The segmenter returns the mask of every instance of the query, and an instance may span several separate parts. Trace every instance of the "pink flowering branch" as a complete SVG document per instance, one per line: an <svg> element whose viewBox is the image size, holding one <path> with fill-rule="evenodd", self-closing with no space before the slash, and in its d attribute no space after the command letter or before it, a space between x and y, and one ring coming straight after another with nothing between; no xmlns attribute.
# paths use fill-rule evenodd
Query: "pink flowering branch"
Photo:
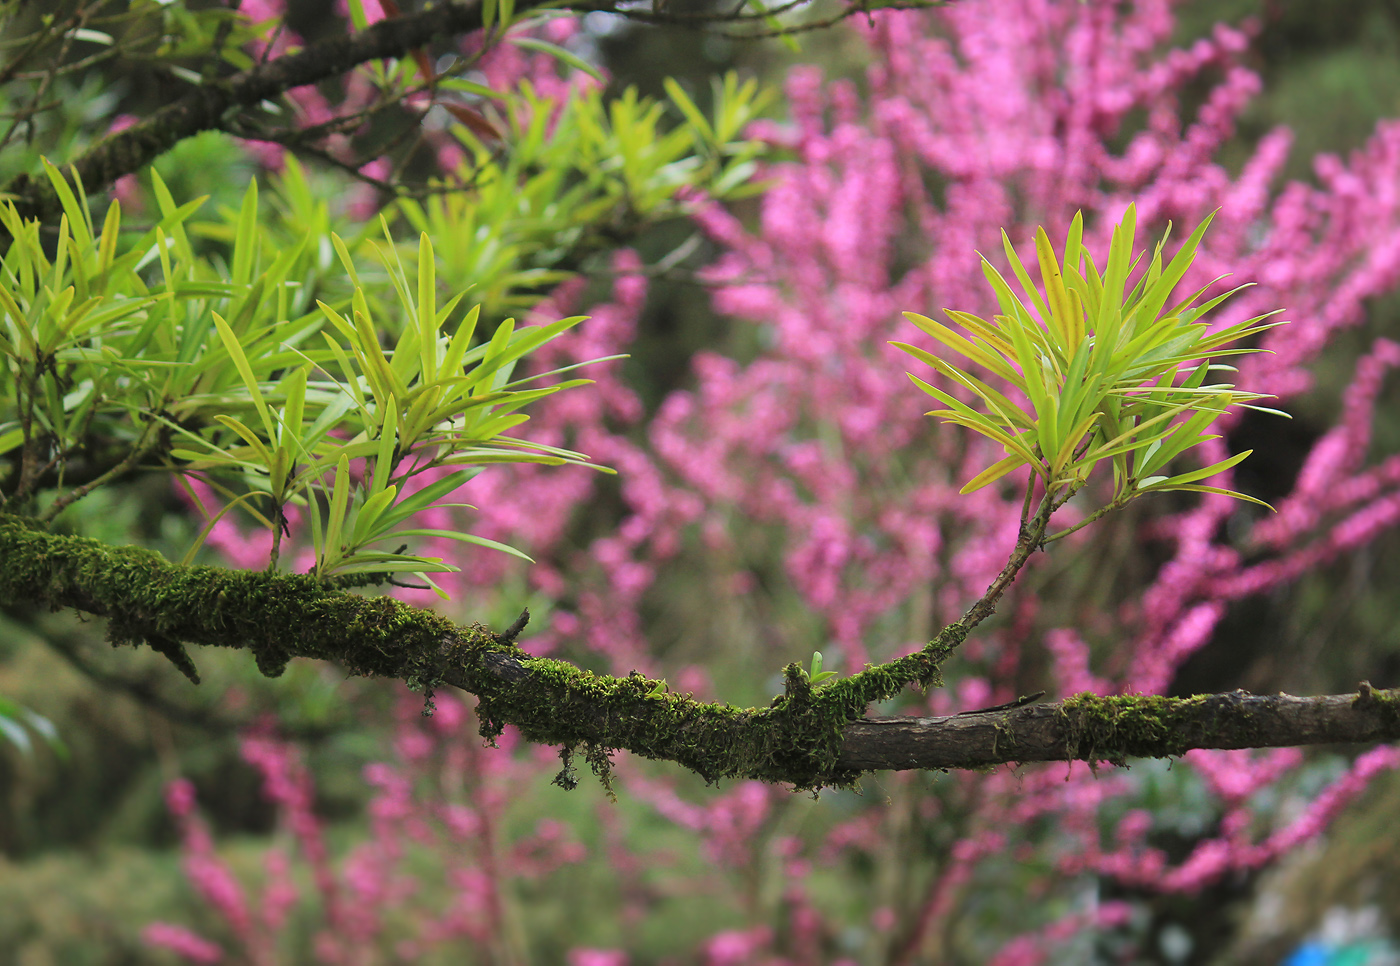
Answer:
<svg viewBox="0 0 1400 966"><path fill-rule="evenodd" d="M666 476L665 505L683 509L698 547L678 563L706 572L715 622L777 655L822 653L840 669L908 650L957 615L995 579L1018 535L1020 495L995 487L957 498L957 485L996 456L945 431L929 431L888 373L897 366L882 345L911 335L898 313L979 304L976 251L997 252L1000 227L1020 246L1038 223L1060 238L1078 208L1098 249L1130 200L1144 225L1191 224L1220 208L1188 289L1226 273L1256 282L1219 321L1222 327L1285 305L1294 323L1261 339L1270 352L1244 360L1239 381L1290 402L1311 388L1316 357L1400 282L1400 122L1383 121L1361 151L1316 159L1318 183L1279 185L1292 136L1274 129L1238 173L1214 161L1260 82L1243 57L1259 24L1247 21L1177 48L1171 4L997 0L929 15L882 14L858 28L872 48L864 83L825 81L813 66L789 72L785 116L750 130L793 160L765 167L761 218L742 220L714 205L696 217L721 254L708 273L716 308L761 347L752 360L697 354L692 389L671 393L649 425L650 454ZM1360 359L1338 428L1325 435L1296 481L1282 468L1278 515L1257 515L1215 497L1175 510L1161 504L1116 524L1119 547L1076 533L1049 555L1036 555L997 608L1002 619L966 639L947 688L929 692L917 714L941 716L925 734L916 720L848 724L840 762L911 768L950 760L1035 761L1028 721L1063 755L1070 736L1052 707L953 717L1039 686L1063 694L1156 694L1169 690L1193 655L1235 644L1222 623L1238 602L1287 594L1294 581L1377 540L1400 524L1400 456L1374 454L1370 432L1398 355L1384 338ZM1134 808L1114 841L1111 816L1155 784L1156 768L1095 775L1089 766L956 773L930 790L914 771L877 779L900 806L949 829L974 812L959 842L1007 829L1019 889L1027 866L1049 862L1033 887L1074 889L1095 874L1141 889L1195 890L1273 859L1270 805L1297 780L1301 753L1200 749L1173 764L1173 782L1203 781L1223 812L1218 832L1208 824L1185 861L1153 846L1171 827ZM963 897L998 881L995 862L980 867L981 884L962 882L946 845L924 853L943 864L923 900L875 896L929 962L952 957L937 944ZM675 519L629 501L629 555L610 544L602 574L662 569L678 541ZM872 880L908 865L901 823L866 810L842 829L843 850L888 863ZM584 570L548 590L597 651L621 664L633 656L603 649L612 628L638 624L626 603L600 614L571 606L594 579ZM1316 835L1366 777L1394 764L1385 748L1313 801L1329 805L1293 834ZM1331 722L1330 704L1362 734L1377 734L1345 695L1308 710ZM909 745L875 760L855 757L879 733ZM1211 88L1195 112L1182 110L1190 84ZM785 603L806 620L763 623ZM1168 560L1141 570L1143 540ZM1056 529L1078 523L1073 504L1061 510ZM1202 460L1231 456L1223 439ZM1227 422L1230 447L1249 445ZM1094 579L1060 583L1077 567ZM689 803L666 816L686 825Z"/></svg>
<svg viewBox="0 0 1400 966"><path fill-rule="evenodd" d="M537 763L511 755L513 736L503 736L502 749L486 749L471 736L468 708L451 697L442 697L437 715L424 719L416 696L402 691L391 762L366 765L363 777L374 792L368 805L369 833L342 857L330 855L315 807L316 789L295 748L263 726L242 738L242 756L260 775L263 795L274 808L280 830L295 846L287 851L274 844L264 855L265 876L260 884L241 884L218 859L209 832L197 814L193 785L181 778L167 788L167 806L180 829L186 876L206 907L227 928L233 954L183 927L153 922L142 932L146 944L171 950L191 962L273 963L276 950L291 945L294 909L320 917L307 961L334 966L353 966L388 961L420 961L465 948L487 950L494 961L525 962L526 953L511 928L512 882L537 882L585 858L587 851L564 824L547 818L529 832L503 833L514 801L509 791L537 772ZM576 961L608 964L606 951L579 951Z"/></svg>

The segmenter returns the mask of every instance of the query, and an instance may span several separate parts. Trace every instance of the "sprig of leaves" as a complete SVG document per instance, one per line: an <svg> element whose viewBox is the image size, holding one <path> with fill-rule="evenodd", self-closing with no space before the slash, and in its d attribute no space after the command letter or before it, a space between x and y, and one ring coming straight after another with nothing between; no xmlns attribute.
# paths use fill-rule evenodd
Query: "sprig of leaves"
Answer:
<svg viewBox="0 0 1400 966"><path fill-rule="evenodd" d="M514 311L538 298L530 294L570 276L588 255L615 249L617 237L646 221L685 214L690 205L683 188L698 188L706 197L733 200L763 190L752 181L763 146L742 134L768 101L768 93L732 74L717 83L709 117L675 83L666 87L682 123L669 124L665 104L629 91L609 100L599 88L577 91L563 102L540 95L527 83L515 92L496 92L457 78L441 77L439 85L485 98L479 105L505 133L507 151L464 124L453 129L468 154L456 176L463 188L431 195L426 200L400 199L397 206L414 230L433 237L442 276L461 286L471 282L487 316Z"/></svg>
<svg viewBox="0 0 1400 966"><path fill-rule="evenodd" d="M1002 238L1007 260L1026 298L1022 299L985 256L981 266L1002 311L989 321L959 310L944 310L963 331L910 311L906 317L942 344L989 374L982 378L922 348L902 342L893 343L980 400L986 409L980 412L952 393L910 374L912 382L946 406L929 414L971 429L999 443L1006 455L981 471L961 489L969 493L1027 465L1059 503L1083 485L1100 461L1112 463L1115 507L1146 493L1177 490L1217 493L1257 503L1251 496L1201 483L1247 458L1249 450L1200 468L1169 475L1167 466L1183 453L1214 437L1206 430L1233 405L1249 405L1265 396L1217 380L1234 369L1216 360L1260 350L1238 344L1281 322L1267 322L1277 311L1214 331L1202 318L1245 285L1200 303L1215 281L1177 302L1167 305L1194 258L1213 215L1204 219L1165 267L1161 258L1167 235L1156 245L1151 261L1131 290L1124 289L1140 258L1134 256L1135 210L1131 204L1113 233L1107 262L1102 273L1082 242L1082 214L1073 218L1060 259L1042 227L1035 232L1035 257L1044 291L1036 286L1004 231Z"/></svg>
<svg viewBox="0 0 1400 966"><path fill-rule="evenodd" d="M158 240L193 208L165 213L159 222L131 243L119 244L122 211L113 202L98 230L75 171L73 186L45 159L44 171L58 193L62 208L56 245L46 246L37 221L21 219L11 201L0 202L0 224L12 239L0 262L0 455L22 449L21 478L11 498L28 499L39 476L54 466L61 472L67 460L81 452L95 425L106 424L113 408L126 409L127 403L112 404L116 383L122 375L118 346L140 341L148 332L152 310L160 301L170 302L170 293L150 293L139 273ZM148 424L139 422L116 435L136 453L143 447Z"/></svg>
<svg viewBox="0 0 1400 966"><path fill-rule="evenodd" d="M508 318L486 339L473 346L480 307L468 311L450 336L445 329L462 299L461 293L438 306L435 251L427 234L420 235L416 267L410 276L384 220L379 262L388 266L398 319L387 320L371 306L352 255L337 234L331 241L354 287L348 305L316 304L324 326L306 347L287 351L260 338L252 343L262 353L254 358L232 325L216 314L213 323L257 419L222 413L213 420L231 433L194 433L177 426L187 443L171 450L184 472L218 470L240 474L252 491L271 500L270 526L282 526L282 508L290 503L307 507L319 576L411 572L419 576L459 569L436 558L375 549L375 545L410 536L450 539L526 556L518 550L480 536L441 529L402 527L412 516L432 507L463 505L440 502L487 465L501 463L588 463L582 454L509 435L529 418L518 410L540 399L589 382L578 378L536 387L555 372L514 379L513 370L522 359L584 319L574 316L542 326L518 326ZM408 484L417 476L443 467L454 470L418 489ZM380 343L383 332L399 333L389 349Z"/></svg>
<svg viewBox="0 0 1400 966"><path fill-rule="evenodd" d="M513 548L473 534L413 526L412 517L443 502L482 468L495 463L588 463L583 455L516 435L530 403L587 381L566 376L576 366L517 378L519 362L583 320L581 316L525 327L508 318L478 339L480 308L461 311L462 294L440 302L436 257L429 236L420 234L414 258L399 250L384 219L382 244L334 234L296 172L291 175L292 206L313 216L308 230L288 244L261 214L256 183L222 225L189 222L200 201L178 205L157 174L151 174L159 221L132 243L120 238L121 208L112 203L99 232L79 184L49 165L46 170L64 206L55 244L47 246L36 222L21 220L11 204L0 204L0 223L13 240L0 259L0 457L18 449L18 482L7 496L27 510L57 466L58 490L39 515L48 520L83 495L144 463L161 462L181 476L201 476L226 499L189 548L188 563L219 518L241 508L276 533L271 564L275 568L289 504L306 508L320 577L374 573L430 573L457 569L438 558L405 553L403 544L416 538L448 539L525 556ZM111 469L80 487L64 490L61 472L67 459L91 460L98 446L110 453ZM199 235L226 246L226 260L210 259L195 247Z"/></svg>
<svg viewBox="0 0 1400 966"><path fill-rule="evenodd" d="M383 548L390 539L443 538L517 552L475 535L413 527L412 515L442 502L486 465L503 462L586 463L582 455L517 436L528 404L581 382L565 368L520 379L513 374L520 361L582 320L521 327L503 314L537 303L542 292L641 223L684 211L686 186L720 197L745 193L759 146L741 136L764 99L755 86L730 77L717 89L714 112L705 117L686 99L679 127L667 127L661 104L632 94L610 102L593 90L556 103L529 90L489 94L504 105L510 150L484 146L465 128L460 132L475 158L458 190L390 209L380 226L348 227L331 212L323 176L305 172L290 158L268 207L252 183L239 203L210 217L198 214L205 198L179 203L156 171L150 174L155 223L142 233L122 232L119 204L95 220L80 181L45 165L63 208L57 243L0 203L0 225L13 239L0 263L0 495L10 507L51 519L92 490L154 463L206 482L222 497L185 557L188 563L222 516L242 509L276 534L271 564L275 567L290 505L306 508L320 576L455 569L440 560ZM441 301L437 290L470 286L485 306L465 310L460 295ZM416 230L412 244L389 234L389 223L401 212ZM81 459L88 482L65 487L64 466ZM444 89L465 82L443 76Z"/></svg>

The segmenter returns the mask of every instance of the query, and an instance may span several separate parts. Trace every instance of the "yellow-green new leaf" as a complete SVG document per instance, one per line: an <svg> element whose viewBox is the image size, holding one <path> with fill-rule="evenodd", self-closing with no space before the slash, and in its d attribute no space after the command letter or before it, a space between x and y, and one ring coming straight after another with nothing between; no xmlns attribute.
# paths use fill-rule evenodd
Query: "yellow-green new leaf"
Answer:
<svg viewBox="0 0 1400 966"><path fill-rule="evenodd" d="M275 423L267 406L259 384L240 343L230 326L216 311L212 318L221 340L241 377L252 401L259 414L268 437L275 438Z"/></svg>
<svg viewBox="0 0 1400 966"><path fill-rule="evenodd" d="M213 419L232 430L244 439L262 462L262 466L270 471L273 463L272 453L250 428L234 417L222 414L216 414Z"/></svg>
<svg viewBox="0 0 1400 966"><path fill-rule="evenodd" d="M972 361L977 363L1013 383L1020 385L1022 381L1021 376L1007 363L981 348L935 320L912 312L904 312L904 316L924 331ZM905 344L893 343L902 348Z"/></svg>
<svg viewBox="0 0 1400 966"><path fill-rule="evenodd" d="M325 530L325 541L320 550L317 569L323 575L333 568L343 556L341 541L348 510L350 483L350 472L348 459L343 453L338 460Z"/></svg>
<svg viewBox="0 0 1400 966"><path fill-rule="evenodd" d="M532 558L517 549L490 539L455 531L425 528L396 531L375 541L408 536L423 536L454 540L493 549L510 554L528 562L534 563Z"/></svg>
<svg viewBox="0 0 1400 966"><path fill-rule="evenodd" d="M1254 451L1246 450L1226 459L1202 468L1177 475L1147 487L1143 487L1143 491L1150 490L1177 489L1183 485L1212 477L1231 468L1249 456Z"/></svg>
<svg viewBox="0 0 1400 966"><path fill-rule="evenodd" d="M1018 454L1014 453L988 467L979 473L959 490L959 494L966 494L977 490L999 479L1018 467L1026 465L1026 459Z"/></svg>
<svg viewBox="0 0 1400 966"><path fill-rule="evenodd" d="M1272 511L1276 511L1273 506L1250 495L1228 489L1198 484L1187 484L1169 487L1173 490L1206 493L1225 496L1253 503Z"/></svg>

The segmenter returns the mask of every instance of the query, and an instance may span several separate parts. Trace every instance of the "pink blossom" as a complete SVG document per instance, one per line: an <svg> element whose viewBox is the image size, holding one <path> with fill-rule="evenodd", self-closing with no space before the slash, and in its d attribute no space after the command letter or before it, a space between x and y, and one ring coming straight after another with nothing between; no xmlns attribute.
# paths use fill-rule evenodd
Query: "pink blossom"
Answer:
<svg viewBox="0 0 1400 966"><path fill-rule="evenodd" d="M183 927L161 922L154 922L143 928L141 935L144 943L153 947L167 949L182 957L189 962L207 964L217 963L223 961L223 949Z"/></svg>
<svg viewBox="0 0 1400 966"><path fill-rule="evenodd" d="M281 931L291 910L295 907L299 899L297 887L291 876L290 861L284 852L274 849L268 851L264 857L264 865L267 877L267 883L263 892L261 917L263 928L274 934Z"/></svg>
<svg viewBox="0 0 1400 966"><path fill-rule="evenodd" d="M194 888L228 923L238 936L245 938L249 936L252 925L243 889L226 864L220 860L211 852L186 854L184 865L185 874Z"/></svg>
<svg viewBox="0 0 1400 966"><path fill-rule="evenodd" d="M933 12L878 12L854 28L871 55L861 86L799 67L786 80L786 115L751 131L789 152L759 173L773 184L748 220L690 193L697 226L720 251L703 275L745 354L698 351L684 385L649 409L616 362L592 367L589 391L560 395L531 422L537 439L582 449L621 473L606 491L590 471L523 466L483 474L464 488L482 515L441 511L430 525L463 528L523 547L543 562L527 571L498 555L467 556L446 585L481 609L539 594L554 606L525 632L530 652L590 652L614 670L664 673L683 690L713 691L710 675L671 642L653 612L677 569L701 584L714 628L762 629L737 645L774 668L819 649L842 671L917 648L981 594L1003 565L1020 527L1020 493L1008 483L961 497L957 489L1000 449L928 419L891 339L933 347L899 312L995 311L976 252L1004 267L999 231L1023 246L1037 224L1062 239L1075 210L1085 211L1085 243L1098 257L1130 200L1153 233L1220 211L1182 288L1195 289L1226 273L1255 283L1210 318L1219 328L1287 306L1290 324L1261 337L1269 352L1242 359L1238 382L1289 403L1312 388L1315 360L1400 282L1400 122L1386 122L1353 154L1316 159L1317 184L1278 184L1291 142L1285 129L1268 133L1236 174L1217 159L1261 81L1248 67L1253 23L1175 46L1171 4L993 0ZM946 666L950 687L894 707L939 714L1001 701L1042 677L1060 691L1166 693L1244 599L1287 592L1302 573L1368 545L1400 524L1400 455L1372 455L1376 405L1400 359L1400 345L1380 339L1359 359L1337 423L1317 443L1269 517L1214 495L1178 506L1146 501L1125 539L1149 545L1161 564L1142 574L1113 573L1109 607L1061 598L1055 561L1092 547L1093 531L1036 556L997 612ZM973 889L1004 887L998 862L1016 864L1016 884L1034 879L1023 926L993 962L1054 962L1077 932L1120 928L1132 909L1117 902L1050 915L1091 876L1137 891L1195 892L1314 839L1398 754L1376 748L1282 820L1264 804L1286 791L1299 752L1193 751L1171 766L1202 789L1211 826L1181 855L1156 847L1143 767L1126 772L1083 764L947 775L931 793L902 776L887 780L903 821L940 829L927 882L893 909L877 896L848 913L857 927L919 940L944 934ZM538 877L584 857L582 842L562 822L501 829L515 787L559 770L557 749L512 754L521 738L509 730L490 751L465 738L466 707L447 698L426 724L412 699L400 706L391 759L365 769L372 837L336 864L319 838L312 791L291 749L261 735L244 744L329 909L323 956L349 962L344 936L377 937L385 916L329 900L342 893L387 909L444 896L401 950L404 959L457 937L491 941L511 876ZM743 907L741 924L704 941L703 963L767 962L843 927L815 910L802 881L818 863L881 862L897 829L880 793L851 804L818 847L785 823L787 792L739 781L702 796L675 779L630 773L622 758L623 790L698 842L717 877L781 870L784 919ZM544 349L538 371L629 350L648 292L638 257L616 254L611 291L589 320ZM528 52L502 44L481 61L493 86L528 77L561 96L572 82ZM264 567L270 542L227 523L213 528L209 545L245 567ZM600 849L625 881L668 857L634 855L615 815L602 813L611 838ZM415 890L401 863L418 846L453 856L450 873ZM534 313L547 320L579 310L583 286L564 285ZM201 892L225 919L238 909L203 867ZM303 119L328 118L331 106L313 89L293 98ZM186 853L212 855L207 829L188 822ZM576 544L577 522L603 505L612 517ZM578 949L571 963L625 962L622 951ZM170 789L172 814L192 815L193 791ZM646 916L645 888L624 898L625 918ZM434 782L450 782L451 805L424 798ZM1228 439L1202 447L1202 461L1225 459ZM1088 511L1071 506L1055 522L1067 526Z"/></svg>
<svg viewBox="0 0 1400 966"><path fill-rule="evenodd" d="M167 786L165 795L167 806L172 815L178 819L184 819L192 813L195 805L195 792L193 784L186 779L181 778L170 782Z"/></svg>
<svg viewBox="0 0 1400 966"><path fill-rule="evenodd" d="M568 953L568 966L628 966L630 960L626 953L620 950L584 949L574 949Z"/></svg>
<svg viewBox="0 0 1400 966"><path fill-rule="evenodd" d="M706 966L743 966L752 962L754 957L770 943L770 931L766 928L760 927L748 931L732 930L719 933L706 943L704 948Z"/></svg>

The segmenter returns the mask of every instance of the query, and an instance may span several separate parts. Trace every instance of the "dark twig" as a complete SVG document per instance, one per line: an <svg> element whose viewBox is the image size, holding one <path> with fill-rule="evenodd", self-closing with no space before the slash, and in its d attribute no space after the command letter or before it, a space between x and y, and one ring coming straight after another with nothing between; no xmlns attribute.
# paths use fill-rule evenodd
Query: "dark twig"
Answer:
<svg viewBox="0 0 1400 966"><path fill-rule="evenodd" d="M438 38L479 31L482 22L479 2L445 2L412 15L386 19L353 34L322 41L235 74L198 85L145 120L99 141L73 162L85 187L95 192L142 167L184 139L206 130L221 129L229 113L252 107L296 87L339 76L366 62L399 57ZM34 178L22 172L1 189L13 197L21 218L50 219L61 209L55 191L47 178ZM544 4L544 0L519 0L515 8L520 15Z"/></svg>
<svg viewBox="0 0 1400 966"><path fill-rule="evenodd" d="M153 429L156 423L148 423L141 436L123 459L114 466L92 480L56 498L40 515L40 519L46 522L53 520L63 509L81 499L94 490L119 478L134 469L140 461L154 446Z"/></svg>
<svg viewBox="0 0 1400 966"><path fill-rule="evenodd" d="M1017 542L1007 563L980 598L967 610L959 622L965 631L969 631L995 611L995 606L1030 557L1042 544L1051 515L1063 503L1048 494L1042 501L1037 511L1028 523L1022 526Z"/></svg>
<svg viewBox="0 0 1400 966"><path fill-rule="evenodd" d="M849 18L863 14L868 17L875 11L862 5L853 5L839 13L823 18L799 24L781 26L767 30L737 33L722 33L727 39L747 41L776 38L827 29ZM908 2L893 2L881 4L878 10L915 10L947 5L952 0L908 0Z"/></svg>
<svg viewBox="0 0 1400 966"><path fill-rule="evenodd" d="M508 644L514 643L529 621L529 611L526 607L513 623L504 631L493 635L497 643Z"/></svg>

